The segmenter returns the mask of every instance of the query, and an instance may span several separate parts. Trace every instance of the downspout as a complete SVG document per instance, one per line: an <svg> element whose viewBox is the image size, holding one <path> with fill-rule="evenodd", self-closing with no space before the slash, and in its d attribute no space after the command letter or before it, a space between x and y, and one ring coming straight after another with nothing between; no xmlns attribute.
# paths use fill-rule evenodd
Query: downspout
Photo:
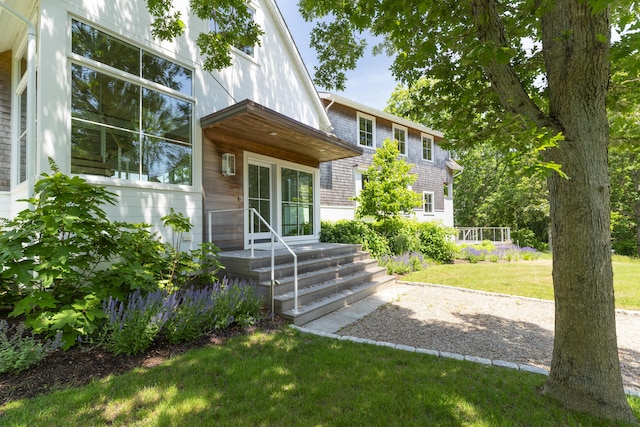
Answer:
<svg viewBox="0 0 640 427"><path fill-rule="evenodd" d="M32 195L35 182L36 158L36 143L35 145L36 122L36 29L34 24L28 19L4 3L0 3L0 7L7 12L25 23L28 29L27 36L27 106L26 119L27 123L26 148L26 170L28 198Z"/></svg>

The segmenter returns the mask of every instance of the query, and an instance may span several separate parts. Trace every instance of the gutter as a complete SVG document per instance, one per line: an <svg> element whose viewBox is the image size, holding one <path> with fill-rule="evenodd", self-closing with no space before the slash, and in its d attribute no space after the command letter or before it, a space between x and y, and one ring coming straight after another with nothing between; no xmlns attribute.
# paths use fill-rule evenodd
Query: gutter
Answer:
<svg viewBox="0 0 640 427"><path fill-rule="evenodd" d="M27 124L26 147L26 171L28 191L28 197L32 196L35 183L36 167L37 160L36 155L37 151L35 133L36 135L36 29L34 24L27 18L4 3L0 3L0 8L22 21L27 27L27 107L26 118Z"/></svg>

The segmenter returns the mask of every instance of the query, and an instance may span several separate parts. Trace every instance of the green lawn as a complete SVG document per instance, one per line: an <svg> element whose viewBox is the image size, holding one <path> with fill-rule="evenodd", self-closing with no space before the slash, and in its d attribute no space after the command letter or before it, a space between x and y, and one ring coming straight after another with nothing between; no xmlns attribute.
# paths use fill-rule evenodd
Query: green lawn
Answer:
<svg viewBox="0 0 640 427"><path fill-rule="evenodd" d="M271 335L258 333L232 339L223 345L192 351L154 368L136 370L130 373L105 379L81 388L69 389L38 398L10 403L0 408L0 426L100 426L104 425L149 426L503 426L600 426L611 425L583 415L564 411L554 402L538 394L535 389L545 381L545 376L380 347L302 334L288 328ZM640 416L640 399L629 398L636 414Z"/></svg>
<svg viewBox="0 0 640 427"><path fill-rule="evenodd" d="M526 261L470 264L466 263L441 265L431 264L426 269L404 276L402 280L417 282L431 283L487 291L544 299L553 300L553 294L551 257L543 256L540 260ZM640 261L624 257L614 256L613 266L614 272L614 284L617 308L633 310L640 310Z"/></svg>

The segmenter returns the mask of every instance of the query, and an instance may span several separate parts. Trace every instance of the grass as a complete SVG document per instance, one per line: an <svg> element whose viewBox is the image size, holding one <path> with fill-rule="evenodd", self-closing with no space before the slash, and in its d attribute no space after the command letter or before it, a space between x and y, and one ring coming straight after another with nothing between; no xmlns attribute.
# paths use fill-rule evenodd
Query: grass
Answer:
<svg viewBox="0 0 640 427"><path fill-rule="evenodd" d="M552 267L552 261L550 255L544 255L540 259L529 261L469 264L468 263L441 265L432 264L423 270L406 275L403 280L416 282L433 283L445 285L549 300L553 300ZM613 261L615 295L617 308L632 310L640 310L640 260L619 256L614 256Z"/></svg>
<svg viewBox="0 0 640 427"><path fill-rule="evenodd" d="M552 425L575 426L604 426L609 424L584 415L565 411L554 402L538 394L535 389L544 383L545 376L396 350L389 348L313 336L287 329L270 335L258 333L232 339L224 345L195 350L150 369L139 369L127 374L108 378L81 388L74 388L29 400L12 402L0 408L0 424L4 426L134 425L139 426L289 426L300 425L335 426L422 426L441 425L462 426L545 426ZM640 415L640 399L629 398L636 415Z"/></svg>

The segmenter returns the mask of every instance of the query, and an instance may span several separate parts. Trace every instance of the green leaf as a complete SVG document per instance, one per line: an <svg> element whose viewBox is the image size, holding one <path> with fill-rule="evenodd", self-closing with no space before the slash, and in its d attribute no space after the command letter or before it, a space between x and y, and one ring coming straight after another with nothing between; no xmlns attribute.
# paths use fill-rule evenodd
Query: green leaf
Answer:
<svg viewBox="0 0 640 427"><path fill-rule="evenodd" d="M83 318L83 314L71 309L65 309L60 311L51 317L51 326L55 329L64 329L67 325L73 328L78 325L78 321Z"/></svg>
<svg viewBox="0 0 640 427"><path fill-rule="evenodd" d="M56 308L58 301L50 293L42 291L38 291L20 300L15 306L13 310L9 315L11 317L15 317L24 314L28 314L37 308Z"/></svg>

